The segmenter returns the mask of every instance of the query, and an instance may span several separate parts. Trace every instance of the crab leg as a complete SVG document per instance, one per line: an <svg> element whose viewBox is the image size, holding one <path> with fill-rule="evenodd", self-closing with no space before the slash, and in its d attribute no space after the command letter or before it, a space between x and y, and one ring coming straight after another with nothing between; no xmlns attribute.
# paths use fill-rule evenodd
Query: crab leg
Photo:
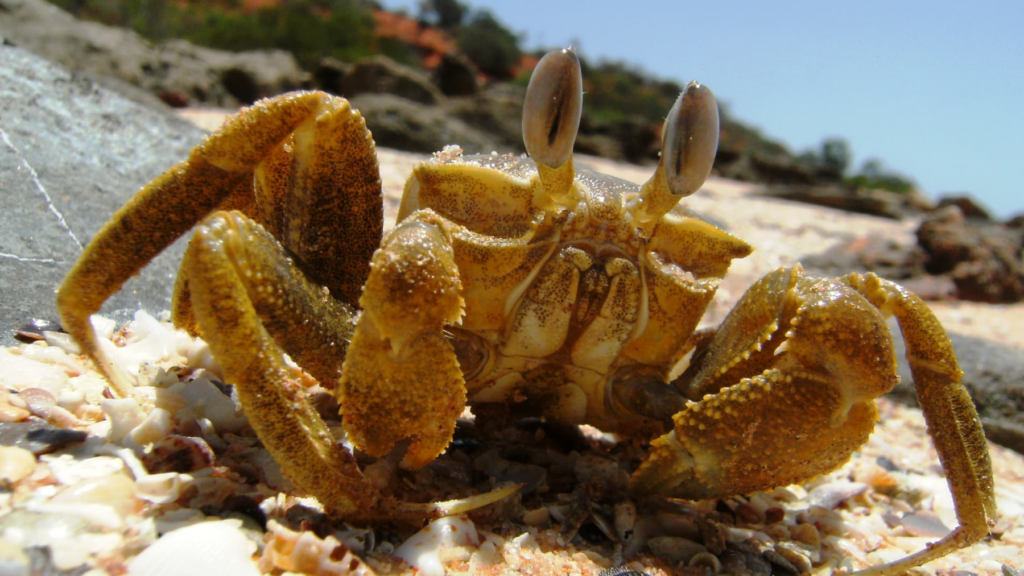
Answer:
<svg viewBox="0 0 1024 576"><path fill-rule="evenodd" d="M351 520L369 520L376 517L380 496L360 471L353 457L333 437L322 420L306 399L296 371L285 363L282 351L259 318L258 309L274 306L284 309L305 308L309 311L331 312L330 307L343 305L323 302L318 290L301 275L290 270L281 247L255 223L238 213L217 212L200 225L183 261L183 270L188 274L195 317L203 332L217 335L208 342L228 381L236 387L240 401L252 427L288 477L301 487L317 497L327 509ZM325 340L320 350L343 347L346 331L343 323ZM277 287L288 288L288 295L277 291ZM288 302L276 302L276 298L287 298Z"/></svg>
<svg viewBox="0 0 1024 576"><path fill-rule="evenodd" d="M857 573L861 575L876 575L895 574L944 556L977 541L989 533L997 514L990 459L983 431L974 405L967 391L959 382L962 376L950 340L939 322L920 298L898 285L870 273L866 275L850 274L842 280L865 296L882 312L896 317L906 344L908 361L914 380L915 390L952 494L959 526L939 541L928 545L926 549L900 560Z"/></svg>
<svg viewBox="0 0 1024 576"><path fill-rule="evenodd" d="M368 271L368 259L379 242L381 229L380 185L372 140L361 117L344 100L315 92L295 93L260 102L236 115L219 131L193 150L188 160L178 164L139 191L93 238L58 290L57 303L64 327L109 378L117 395L127 395L132 380L107 359L96 339L88 320L123 283L190 228L218 208L240 208L276 233L310 277L353 305ZM187 306L177 306L180 317L188 319ZM179 284L176 293L187 293L187 287Z"/></svg>

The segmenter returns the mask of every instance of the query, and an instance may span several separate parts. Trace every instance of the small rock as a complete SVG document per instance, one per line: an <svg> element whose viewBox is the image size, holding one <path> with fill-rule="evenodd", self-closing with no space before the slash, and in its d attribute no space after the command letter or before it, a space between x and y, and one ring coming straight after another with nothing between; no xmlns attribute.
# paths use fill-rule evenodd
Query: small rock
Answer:
<svg viewBox="0 0 1024 576"><path fill-rule="evenodd" d="M522 522L529 526L540 526L548 522L550 518L550 510L546 507L525 511L522 516Z"/></svg>
<svg viewBox="0 0 1024 576"><path fill-rule="evenodd" d="M88 435L85 431L63 429L55 427L50 424L41 422L0 422L0 445L7 446L17 446L25 449L37 456L55 451L74 443L80 443L85 441Z"/></svg>
<svg viewBox="0 0 1024 576"><path fill-rule="evenodd" d="M868 489L868 485L860 482L837 481L828 483L817 487L810 491L808 499L811 506L818 506L828 509L833 509L846 500L862 494Z"/></svg>
<svg viewBox="0 0 1024 576"><path fill-rule="evenodd" d="M442 57L440 62L433 72L433 81L445 96L469 96L477 94L479 90L479 84L477 80L477 70L470 60L463 54L453 53L445 53Z"/></svg>
<svg viewBox="0 0 1024 576"><path fill-rule="evenodd" d="M443 94L423 75L418 71L402 65L383 55L378 55L357 63L342 78L342 96L351 97L365 93L373 93L388 94L422 104L435 105L444 100Z"/></svg>
<svg viewBox="0 0 1024 576"><path fill-rule="evenodd" d="M703 552L707 553L707 547L687 539L683 538L667 536L662 536L658 537L647 539L648 549L654 554L672 561L676 563L682 562L687 563L698 554Z"/></svg>
<svg viewBox="0 0 1024 576"><path fill-rule="evenodd" d="M941 538L947 535L951 531L948 527L944 525L941 519L933 513L925 511L919 511L912 514L908 514L902 517L901 524L909 535L916 536L934 538Z"/></svg>

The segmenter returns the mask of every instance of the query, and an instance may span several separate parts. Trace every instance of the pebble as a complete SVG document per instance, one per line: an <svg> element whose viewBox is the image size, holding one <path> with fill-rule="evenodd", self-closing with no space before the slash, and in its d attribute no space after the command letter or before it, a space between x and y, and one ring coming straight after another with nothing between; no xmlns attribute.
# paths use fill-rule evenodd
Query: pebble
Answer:
<svg viewBox="0 0 1024 576"><path fill-rule="evenodd" d="M529 526L540 526L546 523L550 520L550 510L546 507L542 507L524 512L521 519L523 523Z"/></svg>
<svg viewBox="0 0 1024 576"><path fill-rule="evenodd" d="M7 576L30 576L30 563L29 559L19 546L3 538L0 538L0 574Z"/></svg>
<svg viewBox="0 0 1024 576"><path fill-rule="evenodd" d="M808 495L808 500L812 506L818 506L828 509L833 509L846 500L864 493L869 487L867 484L858 482L838 481L822 485L812 489Z"/></svg>
<svg viewBox="0 0 1024 576"><path fill-rule="evenodd" d="M775 552L787 560L799 573L804 574L810 573L813 567L812 560L809 554L798 546L792 543L786 542L778 542L775 547Z"/></svg>
<svg viewBox="0 0 1024 576"><path fill-rule="evenodd" d="M50 391L40 388L26 388L18 393L18 398L24 401L28 410L34 415L60 428L69 428L78 424L78 419L71 413L57 404L57 399Z"/></svg>
<svg viewBox="0 0 1024 576"><path fill-rule="evenodd" d="M18 422L28 418L31 413L23 399L11 393L5 388L0 388L0 422Z"/></svg>
<svg viewBox="0 0 1024 576"><path fill-rule="evenodd" d="M41 460L47 464L51 473L55 477L59 484L67 486L75 484L83 479L104 477L124 471L125 465L122 459L114 456L99 456L83 459L77 459L69 454L43 456Z"/></svg>
<svg viewBox="0 0 1024 576"><path fill-rule="evenodd" d="M150 450L143 456L142 461L149 473L158 473L173 472L184 473L191 472L212 466L216 457L214 452L203 438L189 436L171 435L154 443Z"/></svg>
<svg viewBox="0 0 1024 576"><path fill-rule="evenodd" d="M314 576L374 576L374 571L367 565L343 543L332 535L321 538L311 531L295 532L271 520L268 524L268 538L258 565L263 572L276 572L277 570Z"/></svg>
<svg viewBox="0 0 1024 576"><path fill-rule="evenodd" d="M904 515L901 520L901 524L906 532L912 536L918 536L934 538L941 538L947 535L951 530L944 524L940 518L933 513L925 511L920 511L915 513Z"/></svg>
<svg viewBox="0 0 1024 576"><path fill-rule="evenodd" d="M660 557L666 558L676 563L682 562L687 563L698 554L707 552L707 547L687 539L683 538L668 536L661 536L647 539L647 546L652 553Z"/></svg>
<svg viewBox="0 0 1024 576"><path fill-rule="evenodd" d="M187 405L174 416L180 421L205 418L209 420L218 432L229 432L236 433L249 423L247 419L232 399L226 395L209 380L205 378L195 378L187 383L180 391L181 396Z"/></svg>
<svg viewBox="0 0 1024 576"><path fill-rule="evenodd" d="M42 388L56 395L68 385L68 376L62 368L37 361L19 354L13 354L5 348L0 348L0 363L4 368L0 373L0 386L10 389L17 390L34 387ZM28 346L23 349L36 348L33 346Z"/></svg>
<svg viewBox="0 0 1024 576"><path fill-rule="evenodd" d="M614 508L614 523L615 529L621 542L626 542L631 539L637 518L636 506L632 502L627 500L616 504Z"/></svg>
<svg viewBox="0 0 1024 576"><path fill-rule="evenodd" d="M157 442L167 437L173 429L174 425L170 412L159 408L154 408L137 426L133 428L129 434L132 440L138 444L143 446Z"/></svg>
<svg viewBox="0 0 1024 576"><path fill-rule="evenodd" d="M821 536L817 529L812 524L802 523L790 527L790 533L793 539L808 545L816 547L821 547Z"/></svg>
<svg viewBox="0 0 1024 576"><path fill-rule="evenodd" d="M2 446L0 449L0 478L9 483L15 483L29 476L35 470L36 464L36 456L31 452L19 447L12 447Z"/></svg>

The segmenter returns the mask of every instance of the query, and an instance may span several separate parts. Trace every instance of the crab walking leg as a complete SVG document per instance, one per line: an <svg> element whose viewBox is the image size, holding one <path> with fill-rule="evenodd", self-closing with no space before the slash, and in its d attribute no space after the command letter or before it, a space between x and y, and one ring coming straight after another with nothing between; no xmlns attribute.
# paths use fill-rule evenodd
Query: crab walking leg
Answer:
<svg viewBox="0 0 1024 576"><path fill-rule="evenodd" d="M366 274L365 264L380 237L380 217L373 223L373 202L379 203L380 192L372 141L362 120L344 100L321 93L295 93L260 102L236 115L219 131L191 152L190 157L145 186L98 232L64 280L56 297L64 327L109 378L117 395L127 395L132 380L104 356L88 320L122 284L180 236L217 208L240 207L257 212L263 212L252 199L254 172L259 182L259 165L291 138L296 148L309 151L294 154L296 170L270 179L262 206L283 220L294 221L296 245L288 247L313 269L326 269L324 283L354 300ZM368 213L356 212L332 223L352 230L336 243L324 242L325 249L307 238L322 232L333 215L345 216L347 207L333 204L369 205ZM312 138L326 128L346 136L339 141ZM333 185L345 191L323 202L319 189ZM332 266L320 266L320 261L347 254ZM344 277L347 262L352 259L354 279ZM298 191L298 201L282 191L286 186ZM329 144L307 145L317 139Z"/></svg>
<svg viewBox="0 0 1024 576"><path fill-rule="evenodd" d="M332 385L339 379L348 343L354 334L358 313L351 306L329 297L320 286L308 280L303 272L292 265L292 261L278 241L258 223L239 212L217 211L201 224L202 234L196 234L190 243L178 277L193 278L203 271L195 265L199 253L211 251L211 238L224 253L225 263L233 268L237 279L245 288L247 298L263 327L283 351L291 356L292 360L319 381ZM223 338L218 332L208 333L209 342ZM237 348L233 354L247 354L246 348ZM202 297L189 291L189 299Z"/></svg>
<svg viewBox="0 0 1024 576"><path fill-rule="evenodd" d="M211 335L209 346L222 367L229 383L235 385L243 408L254 430L288 477L305 490L317 497L327 509L351 520L371 520L380 501L378 493L361 473L353 457L336 442L325 424L307 400L294 370L286 365L281 351L261 322L250 296L250 288L243 279L250 265L238 251L248 235L242 218L235 214L218 213L200 225L185 260L196 318L204 333Z"/></svg>
<svg viewBox="0 0 1024 576"><path fill-rule="evenodd" d="M388 234L372 260L370 275L360 302L364 309L346 357L338 395L345 428L355 445L373 455L382 455L403 439L410 438L411 442L402 464L407 467L420 467L430 462L443 452L451 440L456 420L466 404L465 384L454 349L444 334L444 326L460 322L464 307L459 276L444 220L428 209L414 212Z"/></svg>
<svg viewBox="0 0 1024 576"><path fill-rule="evenodd" d="M881 279L873 274L851 274L842 279L867 298L882 312L896 317L906 344L908 361L913 375L916 393L952 493L959 526L939 541L928 545L926 549L900 560L857 573L861 575L878 575L897 574L943 556L973 543L987 535L997 515L991 464L983 431L974 405L967 391L959 382L962 376L950 340L939 322L920 298L895 283Z"/></svg>

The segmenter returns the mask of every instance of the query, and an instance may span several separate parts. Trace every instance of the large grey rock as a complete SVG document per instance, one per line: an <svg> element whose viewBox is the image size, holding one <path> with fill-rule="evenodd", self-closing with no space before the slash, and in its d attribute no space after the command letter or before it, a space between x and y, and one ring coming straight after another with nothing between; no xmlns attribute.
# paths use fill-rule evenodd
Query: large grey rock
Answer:
<svg viewBox="0 0 1024 576"><path fill-rule="evenodd" d="M169 114L142 106L18 48L5 45L0 49L0 168L0 344L13 345L13 330L32 318L56 319L53 294L61 279L99 228L136 190L170 166L186 157L190 148L201 142L204 132ZM139 307L156 313L168 308L173 279L185 242L180 241L134 278L104 307L103 312L122 320Z"/></svg>

